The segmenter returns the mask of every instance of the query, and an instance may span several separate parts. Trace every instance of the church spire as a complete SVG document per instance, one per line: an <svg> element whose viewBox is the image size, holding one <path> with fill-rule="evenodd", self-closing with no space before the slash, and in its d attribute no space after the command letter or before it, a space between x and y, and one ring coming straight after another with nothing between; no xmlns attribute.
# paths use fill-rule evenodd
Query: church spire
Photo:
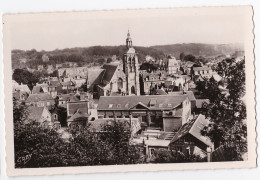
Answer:
<svg viewBox="0 0 260 180"><path fill-rule="evenodd" d="M126 45L127 49L131 48L132 46L132 38L131 40L129 29L128 30L126 42Z"/></svg>

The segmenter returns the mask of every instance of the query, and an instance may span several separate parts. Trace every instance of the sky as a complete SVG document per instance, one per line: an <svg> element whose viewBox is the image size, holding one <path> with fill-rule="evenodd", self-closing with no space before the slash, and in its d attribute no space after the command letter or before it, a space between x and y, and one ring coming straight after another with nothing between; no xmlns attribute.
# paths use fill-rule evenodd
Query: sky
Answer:
<svg viewBox="0 0 260 180"><path fill-rule="evenodd" d="M44 50L48 51L50 50L77 47L86 47L98 45L106 46L107 45L124 45L128 29L132 37L134 46L144 46L161 45L181 43L205 43L216 44L243 43L245 35L244 24L244 15L242 9L209 9L205 8L203 9L179 8L177 9L146 10L114 11L102 11L86 12L64 13L51 13L10 15L4 18L4 27L8 35L12 49L17 49L28 50L35 49L39 51Z"/></svg>

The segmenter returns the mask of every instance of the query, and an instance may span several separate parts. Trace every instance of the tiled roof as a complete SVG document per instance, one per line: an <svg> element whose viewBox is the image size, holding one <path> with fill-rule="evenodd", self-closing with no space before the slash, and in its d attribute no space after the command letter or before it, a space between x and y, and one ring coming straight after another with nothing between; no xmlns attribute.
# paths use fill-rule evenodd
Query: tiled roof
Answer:
<svg viewBox="0 0 260 180"><path fill-rule="evenodd" d="M174 96L166 95L152 95L148 96L101 96L99 102L97 109L100 110L129 110L130 107L133 107L139 103L143 104L151 109L172 109L176 107L182 103L189 96L185 95ZM155 101L156 102L154 106L155 107L150 107L150 103L151 101Z"/></svg>
<svg viewBox="0 0 260 180"><path fill-rule="evenodd" d="M209 138L201 135L201 131L204 127L208 125L209 123L208 119L205 118L205 116L200 114L196 119L193 119L184 124L181 128L175 135L171 141L171 143L173 143L187 134L189 134L191 135L203 143L207 145L212 147L213 145Z"/></svg>
<svg viewBox="0 0 260 180"><path fill-rule="evenodd" d="M50 94L46 93L43 93L39 94L30 94L26 101L27 102L35 102L42 101L53 100L53 99Z"/></svg>

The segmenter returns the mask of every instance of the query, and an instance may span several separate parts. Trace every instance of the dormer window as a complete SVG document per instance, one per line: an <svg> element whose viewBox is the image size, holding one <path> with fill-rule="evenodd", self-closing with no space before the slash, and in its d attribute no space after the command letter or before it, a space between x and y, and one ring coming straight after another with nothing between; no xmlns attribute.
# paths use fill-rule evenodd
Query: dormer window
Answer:
<svg viewBox="0 0 260 180"><path fill-rule="evenodd" d="M109 104L109 108L112 108L113 106L113 104Z"/></svg>
<svg viewBox="0 0 260 180"><path fill-rule="evenodd" d="M121 104L117 104L117 108L121 108Z"/></svg>
<svg viewBox="0 0 260 180"><path fill-rule="evenodd" d="M172 104L168 104L167 107L170 107L168 108L172 107Z"/></svg>
<svg viewBox="0 0 260 180"><path fill-rule="evenodd" d="M162 108L163 106L163 104L159 104L159 108Z"/></svg>
<svg viewBox="0 0 260 180"><path fill-rule="evenodd" d="M150 107L152 107L152 108L156 106L156 99L155 98L151 98L150 103Z"/></svg>
<svg viewBox="0 0 260 180"><path fill-rule="evenodd" d="M126 105L125 103L125 108L128 108L129 106L128 102Z"/></svg>

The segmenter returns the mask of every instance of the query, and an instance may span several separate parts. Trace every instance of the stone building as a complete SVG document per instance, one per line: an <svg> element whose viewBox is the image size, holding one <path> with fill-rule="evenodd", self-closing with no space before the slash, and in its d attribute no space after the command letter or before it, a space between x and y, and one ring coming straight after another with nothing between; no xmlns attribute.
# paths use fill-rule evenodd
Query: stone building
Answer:
<svg viewBox="0 0 260 180"><path fill-rule="evenodd" d="M183 124L187 122L191 115L191 103L187 94L177 96L163 95L141 96L120 96L122 97L110 96L106 97L104 96L100 97L99 102L97 109L99 116L103 116L106 118L121 118L133 116L133 118L138 118L144 130L149 129L153 129L170 132L178 130Z"/></svg>

